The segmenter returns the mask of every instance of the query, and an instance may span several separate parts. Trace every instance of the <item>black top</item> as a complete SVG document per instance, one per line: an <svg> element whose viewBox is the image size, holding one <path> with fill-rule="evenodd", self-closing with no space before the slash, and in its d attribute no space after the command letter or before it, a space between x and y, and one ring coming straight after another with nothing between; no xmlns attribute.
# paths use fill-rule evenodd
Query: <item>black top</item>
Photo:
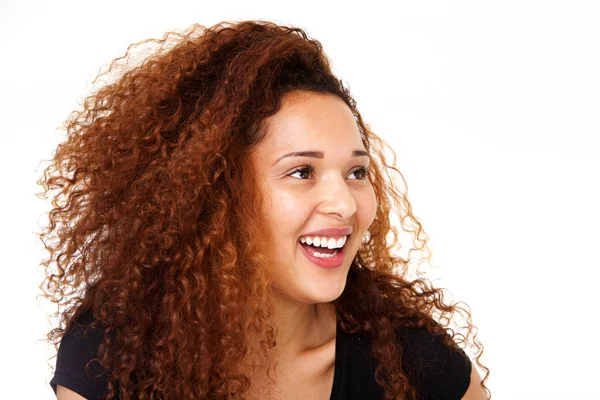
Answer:
<svg viewBox="0 0 600 400"><path fill-rule="evenodd" d="M471 362L462 350L454 350L444 345L424 328L399 330L399 340L404 352L402 365L412 384L416 386L419 394L418 400L460 400L470 384ZM348 335L337 325L334 379L330 400L359 400L371 399L375 400L383 398L383 388L376 383L374 376L376 361L370 354L370 343L366 336L359 334ZM50 383L55 393L59 384L78 393L89 400L101 400L107 392L107 380L98 361L90 363L89 371L92 377L85 376L85 364L96 356L102 337L101 332L91 331L84 338L81 334L82 330L78 327L63 337L58 350L55 374ZM89 321L91 311L84 319Z"/></svg>

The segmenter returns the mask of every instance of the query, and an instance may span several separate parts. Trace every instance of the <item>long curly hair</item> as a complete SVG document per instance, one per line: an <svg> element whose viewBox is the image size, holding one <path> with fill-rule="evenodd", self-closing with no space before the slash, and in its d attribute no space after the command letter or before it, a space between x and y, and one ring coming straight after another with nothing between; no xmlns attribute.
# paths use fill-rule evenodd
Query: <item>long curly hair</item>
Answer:
<svg viewBox="0 0 600 400"><path fill-rule="evenodd" d="M52 208L48 215L48 225L38 234L50 256L42 262L47 274L40 286L44 297L56 305L60 325L46 335L55 348L84 313L93 313L94 319L88 328L101 329L103 340L97 356L108 373L108 400L118 395L123 399L241 399L252 382L237 366L249 354L248 335L251 330L264 338L259 349L264 358L275 344L276 327L272 322L271 277L264 235L261 202L249 157L250 150L264 139L261 121L277 112L284 95L297 90L335 94L352 110L371 161L369 178L378 200L377 214L352 263L343 294L333 302L341 328L348 333L362 332L371 336L373 356L378 362L375 379L384 389L386 399L410 398L417 395L401 365L402 349L397 346L396 329L423 326L451 346L465 348L485 374L483 388L490 371L478 361L483 351L467 304L444 300L444 289L436 288L420 269L431 256L415 258L413 253L428 254L427 237L399 183L407 184L395 165L395 153L363 120L346 85L334 75L320 42L310 38L304 30L264 21L224 22L209 28L197 24L184 31L167 33L161 40L146 40L131 46L96 77L92 92L64 123L66 135L38 182L45 189L39 196L52 192ZM401 244L393 219L412 237L412 246L405 257L400 256Z"/></svg>

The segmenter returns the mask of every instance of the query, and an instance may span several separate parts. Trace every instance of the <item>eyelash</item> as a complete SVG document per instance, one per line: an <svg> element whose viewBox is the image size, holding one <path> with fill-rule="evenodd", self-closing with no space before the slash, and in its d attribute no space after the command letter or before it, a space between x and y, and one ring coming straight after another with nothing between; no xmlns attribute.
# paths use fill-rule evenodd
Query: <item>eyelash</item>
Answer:
<svg viewBox="0 0 600 400"><path fill-rule="evenodd" d="M313 173L315 169L312 165L308 164L305 164L300 166L291 172L288 176L290 176L298 172L304 172ZM353 173L360 171L363 175L363 178L356 179L359 180L366 180L369 175L370 171L368 167L359 167L359 168L353 171Z"/></svg>

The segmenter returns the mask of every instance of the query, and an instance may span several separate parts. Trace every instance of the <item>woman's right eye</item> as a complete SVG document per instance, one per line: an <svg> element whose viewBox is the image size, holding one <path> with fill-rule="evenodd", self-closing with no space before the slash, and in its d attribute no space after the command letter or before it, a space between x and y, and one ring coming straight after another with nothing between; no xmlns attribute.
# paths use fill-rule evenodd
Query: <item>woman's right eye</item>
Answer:
<svg viewBox="0 0 600 400"><path fill-rule="evenodd" d="M290 174L287 176L291 176L298 173L311 174L314 172L314 167L310 165L303 165L297 168ZM304 178L300 178L298 179L302 179Z"/></svg>

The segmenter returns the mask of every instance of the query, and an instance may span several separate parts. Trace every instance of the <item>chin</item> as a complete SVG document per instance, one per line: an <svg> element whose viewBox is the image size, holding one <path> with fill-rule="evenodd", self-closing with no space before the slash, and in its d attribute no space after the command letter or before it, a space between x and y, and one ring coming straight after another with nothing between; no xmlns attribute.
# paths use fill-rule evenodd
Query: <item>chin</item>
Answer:
<svg viewBox="0 0 600 400"><path fill-rule="evenodd" d="M344 290L345 286L345 280L344 283L339 285L326 287L326 288L322 287L318 288L313 288L310 298L312 303L327 303L332 302L339 298L342 294Z"/></svg>

